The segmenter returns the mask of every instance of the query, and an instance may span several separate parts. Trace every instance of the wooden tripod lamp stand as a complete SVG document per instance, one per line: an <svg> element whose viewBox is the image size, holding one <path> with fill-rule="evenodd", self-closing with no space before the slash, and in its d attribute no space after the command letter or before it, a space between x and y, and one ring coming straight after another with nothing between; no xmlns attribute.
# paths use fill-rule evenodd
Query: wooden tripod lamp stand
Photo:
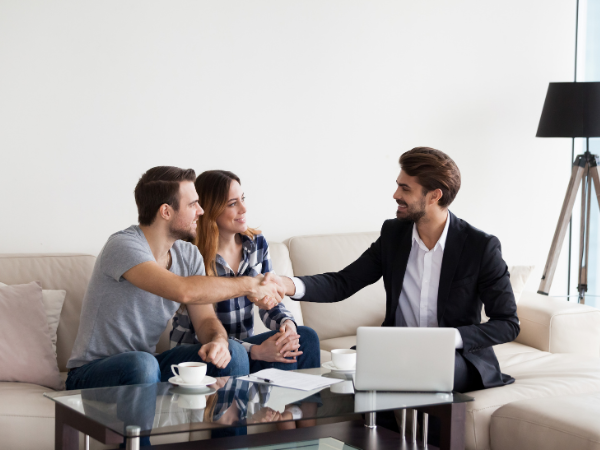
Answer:
<svg viewBox="0 0 600 450"><path fill-rule="evenodd" d="M563 83L550 83L546 97L536 137L586 137L586 153L577 156L573 163L571 176L539 288L538 293L548 295L551 286L579 187L582 187L581 200L580 243L579 255L578 298L580 303L584 303L587 290L590 230L590 214L592 187L593 183L597 200L600 206L600 180L598 170L600 158L589 152L589 137L600 137L600 82L567 82Z"/></svg>

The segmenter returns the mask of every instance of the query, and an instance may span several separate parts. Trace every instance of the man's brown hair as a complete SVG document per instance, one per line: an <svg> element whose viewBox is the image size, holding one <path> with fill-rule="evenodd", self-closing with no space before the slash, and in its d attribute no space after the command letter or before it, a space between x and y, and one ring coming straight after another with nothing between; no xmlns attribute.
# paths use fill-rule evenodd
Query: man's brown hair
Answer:
<svg viewBox="0 0 600 450"><path fill-rule="evenodd" d="M177 212L179 208L179 186L182 181L195 181L195 173L193 169L182 169L170 166L159 166L150 169L142 175L135 188L134 193L138 211L138 220L140 225L150 225L154 222L157 213L161 205L166 204L170 205Z"/></svg>
<svg viewBox="0 0 600 450"><path fill-rule="evenodd" d="M438 150L427 147L416 147L402 154L399 161L401 169L410 176L416 177L418 182L423 188L423 195L436 189L442 190L442 197L437 204L441 207L447 207L452 203L460 188L461 184L461 177L460 172L455 162L446 154Z"/></svg>

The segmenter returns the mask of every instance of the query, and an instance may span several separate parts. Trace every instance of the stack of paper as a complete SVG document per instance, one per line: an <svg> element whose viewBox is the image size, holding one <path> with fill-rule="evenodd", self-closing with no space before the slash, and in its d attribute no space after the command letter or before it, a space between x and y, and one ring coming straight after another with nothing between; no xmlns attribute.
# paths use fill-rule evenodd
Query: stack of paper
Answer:
<svg viewBox="0 0 600 450"><path fill-rule="evenodd" d="M306 391L323 388L343 381L342 379L326 378L320 376L276 369L266 369L237 379L248 381L255 383L261 383L288 388L296 389Z"/></svg>

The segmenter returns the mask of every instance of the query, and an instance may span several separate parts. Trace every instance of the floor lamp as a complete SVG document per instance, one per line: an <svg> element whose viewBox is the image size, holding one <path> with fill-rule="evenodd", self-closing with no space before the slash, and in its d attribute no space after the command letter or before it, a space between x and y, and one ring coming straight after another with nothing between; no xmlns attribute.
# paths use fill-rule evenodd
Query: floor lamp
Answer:
<svg viewBox="0 0 600 450"><path fill-rule="evenodd" d="M592 184L600 207L600 180L598 172L599 158L589 152L589 137L600 137L600 82L567 82L563 83L550 83L548 89L536 137L586 137L586 153L577 156L573 163L571 176L540 284L538 293L548 295L553 279L578 190L580 185L582 189L581 198L580 244L579 253L578 298L580 303L584 303L587 286L589 251L589 236Z"/></svg>

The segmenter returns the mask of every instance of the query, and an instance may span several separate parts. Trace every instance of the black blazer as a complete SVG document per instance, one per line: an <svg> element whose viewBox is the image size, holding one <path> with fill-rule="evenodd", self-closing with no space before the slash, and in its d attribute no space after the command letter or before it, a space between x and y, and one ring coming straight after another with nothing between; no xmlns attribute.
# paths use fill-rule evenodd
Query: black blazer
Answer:
<svg viewBox="0 0 600 450"><path fill-rule="evenodd" d="M517 337L520 329L514 296L509 279L509 272L501 254L501 247L498 239L473 227L449 212L450 223L445 246L441 269L437 305L438 326L443 327L453 327L459 329L464 347L460 351L466 359L472 363L480 373L485 388L514 383L513 377L502 374L492 346L512 341ZM300 277L307 289L302 301L329 303L344 300L366 286L375 283L383 275L386 294L386 315L382 326L394 326L396 313L412 243L412 233L413 223L394 219L384 222L379 239L354 262L339 272ZM482 303L490 320L486 323L481 323Z"/></svg>

